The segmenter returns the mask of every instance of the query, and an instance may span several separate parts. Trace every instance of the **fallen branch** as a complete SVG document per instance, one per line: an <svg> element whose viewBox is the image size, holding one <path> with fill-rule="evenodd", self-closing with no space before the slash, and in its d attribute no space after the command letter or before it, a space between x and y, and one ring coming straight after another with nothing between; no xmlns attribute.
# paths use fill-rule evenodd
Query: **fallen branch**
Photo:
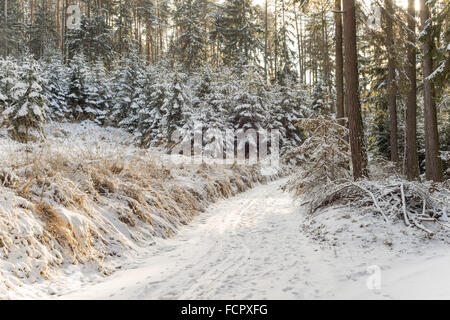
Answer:
<svg viewBox="0 0 450 320"><path fill-rule="evenodd" d="M434 232L431 231L426 228L421 224L419 223L414 219L412 219L414 225L418 228L427 233L430 238L434 236L435 235Z"/></svg>
<svg viewBox="0 0 450 320"><path fill-rule="evenodd" d="M355 183L353 183L351 184L359 188L370 195L372 199L374 204L383 217L386 223L387 221L388 223L388 219L387 217L382 210L379 205L378 202L373 194L373 193L361 186Z"/></svg>
<svg viewBox="0 0 450 320"><path fill-rule="evenodd" d="M401 192L402 204L403 211L405 223L407 226L411 226L410 225L408 214L406 210L406 203L404 189L404 184L402 183L400 188Z"/></svg>

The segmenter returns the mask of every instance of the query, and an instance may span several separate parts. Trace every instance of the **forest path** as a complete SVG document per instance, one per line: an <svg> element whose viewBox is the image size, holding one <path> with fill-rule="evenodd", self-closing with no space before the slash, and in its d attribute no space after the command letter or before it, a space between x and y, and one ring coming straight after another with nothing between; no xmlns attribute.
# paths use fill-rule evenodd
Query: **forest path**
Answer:
<svg viewBox="0 0 450 320"><path fill-rule="evenodd" d="M290 195L280 189L287 179L282 179L265 185L260 185L233 198L219 201L195 219L190 225L183 227L175 237L157 242L155 246L149 247L141 258L97 284L87 284L57 298L62 299L284 299L365 298L385 299L398 298L427 298L432 291L439 297L446 296L448 291L436 293L436 289L445 289L441 281L446 281L450 278L431 281L429 270L435 267L441 270L450 264L450 257L442 253L437 260L414 256L406 261L398 261L397 256L390 260L376 255L364 255L356 248L348 248L349 255L339 257L333 249L321 249L301 232L302 212L295 204ZM374 261L380 264L383 274L383 293L367 289L368 268Z"/></svg>
<svg viewBox="0 0 450 320"><path fill-rule="evenodd" d="M312 285L311 272L320 273L324 278L328 272L317 270L316 258L321 258L317 251L313 250L300 230L301 219L289 194L282 191L280 187L286 180L282 179L265 185L260 185L231 199L222 200L213 205L188 226L182 228L174 238L165 240L150 248L145 259L116 273L101 283L87 286L60 298L75 299L248 299L271 298L276 299L311 298L321 293Z"/></svg>

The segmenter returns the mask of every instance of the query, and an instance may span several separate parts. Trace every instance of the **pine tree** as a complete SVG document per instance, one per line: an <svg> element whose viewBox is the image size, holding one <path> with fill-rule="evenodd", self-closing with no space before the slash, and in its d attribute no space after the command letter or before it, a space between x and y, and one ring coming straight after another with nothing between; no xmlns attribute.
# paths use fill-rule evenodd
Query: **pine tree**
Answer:
<svg viewBox="0 0 450 320"><path fill-rule="evenodd" d="M183 82L185 75L177 72L176 71L167 92L167 101L165 115L166 134L168 139L169 145L181 141L174 141L172 138L175 132L180 133L183 137L183 132L186 132L193 127L192 118L191 98L187 88Z"/></svg>
<svg viewBox="0 0 450 320"><path fill-rule="evenodd" d="M260 37L263 29L255 22L255 12L251 0L226 0L224 4L215 15L214 27L211 34L212 40L220 43L220 49L225 65L245 65L257 61L257 51L263 47Z"/></svg>
<svg viewBox="0 0 450 320"><path fill-rule="evenodd" d="M85 116L92 121L101 125L105 123L106 117L109 111L112 97L109 80L102 60L99 59L96 63L94 63L90 71L86 76L85 82L86 98L86 106L83 111Z"/></svg>
<svg viewBox="0 0 450 320"><path fill-rule="evenodd" d="M71 111L71 118L75 120L84 120L84 110L86 106L87 102L86 81L86 76L88 72L88 66L85 58L82 53L75 55L69 64L69 72L70 80L69 89L67 97L68 105Z"/></svg>
<svg viewBox="0 0 450 320"><path fill-rule="evenodd" d="M7 57L6 59L0 58L0 106L1 106L0 110L1 114L11 103L11 90L17 81L18 68L19 68L17 63L12 57Z"/></svg>
<svg viewBox="0 0 450 320"><path fill-rule="evenodd" d="M397 90L395 82L395 65L394 50L393 27L393 18L394 12L392 4L392 0L385 0L386 14L386 45L388 57L388 78L387 82L388 90L388 96L390 127L390 139L391 161L395 162L399 162L398 147L398 135L397 112Z"/></svg>
<svg viewBox="0 0 450 320"><path fill-rule="evenodd" d="M327 112L324 101L325 99L326 92L326 88L321 80L318 80L315 84L313 88L313 91L311 96L312 100L312 103L310 107L311 109L312 110L318 113L322 113Z"/></svg>
<svg viewBox="0 0 450 320"><path fill-rule="evenodd" d="M167 141L167 134L165 131L167 123L165 118L168 108L167 90L168 86L166 83L154 77L150 71L146 78L141 98L145 101L142 108L139 111L139 115L140 119L138 131L141 138L141 145L145 147L153 147L158 146Z"/></svg>
<svg viewBox="0 0 450 320"><path fill-rule="evenodd" d="M24 57L19 68L18 67L14 85L10 91L10 104L3 112L8 129L12 137L17 140L25 143L37 139L42 136L42 125L46 119L46 98L43 93L43 89L45 82L41 75L41 70L37 62L29 55Z"/></svg>
<svg viewBox="0 0 450 320"><path fill-rule="evenodd" d="M343 71L343 30L342 23L341 4L341 0L335 0L335 11L336 9L335 18L335 48L336 52L335 57L336 73L335 71L336 81L336 114L337 118L345 118L344 101L344 94Z"/></svg>
<svg viewBox="0 0 450 320"><path fill-rule="evenodd" d="M28 44L30 52L32 52L37 59L42 58L46 52L49 52L57 47L57 36L56 25L53 12L51 12L50 7L48 1L41 1L38 6L34 16L34 21L29 27L29 39L30 39Z"/></svg>
<svg viewBox="0 0 450 320"><path fill-rule="evenodd" d="M245 134L249 130L254 130L256 133L265 128L265 123L268 116L268 106L262 98L263 83L253 68L247 68L242 73L241 78L237 81L237 85L232 93L233 100L235 101L230 111L229 119L237 135ZM235 148L241 152L245 149L246 156L248 156L247 151L252 149L257 151L258 147L258 141L253 139L255 138L250 135L245 135L245 139L239 141Z"/></svg>
<svg viewBox="0 0 450 320"><path fill-rule="evenodd" d="M24 26L19 22L24 13L20 11L20 6L17 0L0 0L0 43L2 44L0 47L0 55L5 57L11 54L16 54L23 50L25 43L24 30Z"/></svg>
<svg viewBox="0 0 450 320"><path fill-rule="evenodd" d="M229 75L224 79L219 72L214 73L210 67L206 66L202 70L200 82L196 88L193 101L194 113L196 111L198 120L202 123L203 139L204 155L209 157L216 158L223 154L224 149L232 147L226 139L225 134L227 129L231 129L231 125L227 121L227 116L230 112L230 104L233 103L230 94L230 84L234 79L230 81Z"/></svg>
<svg viewBox="0 0 450 320"><path fill-rule="evenodd" d="M124 0L115 0L114 31L114 39L115 51L120 54L127 54L129 51L134 49L135 42L132 36L132 18L129 4Z"/></svg>
<svg viewBox="0 0 450 320"><path fill-rule="evenodd" d="M70 30L67 36L66 46L67 46L69 53L69 59L70 59L77 54L83 53L89 62L94 63L101 59L109 66L114 55L111 55L113 48L112 30L105 20L105 17L98 12L95 12L95 15L92 19L85 16L81 16L80 28Z"/></svg>
<svg viewBox="0 0 450 320"><path fill-rule="evenodd" d="M416 57L416 50L415 45L416 37L415 33L416 29L415 12L415 0L408 0L408 26L409 30L408 35L408 50L406 71L409 83L409 87L407 99L406 114L406 131L405 142L406 148L405 152L406 162L406 175L409 180L419 179L419 163L417 149L417 100Z"/></svg>
<svg viewBox="0 0 450 320"><path fill-rule="evenodd" d="M276 78L281 85L285 85L289 82L296 81L297 77L297 74L295 70L294 63L295 54L292 48L294 45L294 33L293 35L294 26L292 18L288 15L287 5L285 0L281 0L280 2L276 2L276 6L278 3L280 7L276 10L277 14L277 20L280 21L280 28L277 28L275 36L275 48L279 51L276 55L279 59L278 68Z"/></svg>
<svg viewBox="0 0 450 320"><path fill-rule="evenodd" d="M208 34L203 22L207 18L203 15L207 12L201 10L204 0L182 0L176 3L176 9L174 13L174 18L180 30L180 34L177 39L175 52L178 56L178 60L187 68L198 67L206 58L206 52L205 52Z"/></svg>
<svg viewBox="0 0 450 320"><path fill-rule="evenodd" d="M426 176L428 180L438 181L442 181L443 177L441 159L439 154L440 148L437 121L436 107L434 93L435 93L433 81L429 78L433 71L433 60L434 38L434 34L432 34L432 21L430 21L430 11L428 5L425 0L421 0L422 39L423 43L423 67L424 89L423 88L424 102L425 142L426 156Z"/></svg>
<svg viewBox="0 0 450 320"><path fill-rule="evenodd" d="M43 76L47 82L44 88L44 93L46 97L49 110L48 114L50 119L55 120L62 121L67 119L71 113L67 101L67 97L69 90L69 71L62 61L62 57L55 55L50 57L48 61L42 61Z"/></svg>
<svg viewBox="0 0 450 320"><path fill-rule="evenodd" d="M359 93L358 67L357 56L356 29L356 9L354 0L343 0L344 22L345 65L346 100L349 119L349 131L353 170L353 176L355 180L367 176L367 157L365 145L361 109Z"/></svg>
<svg viewBox="0 0 450 320"><path fill-rule="evenodd" d="M280 146L282 154L288 152L292 149L301 145L304 139L303 134L297 126L300 120L310 116L311 112L307 105L310 102L306 98L306 92L298 88L291 86L276 86L271 93L272 98L269 122L266 126L273 130L279 130L281 137Z"/></svg>
<svg viewBox="0 0 450 320"><path fill-rule="evenodd" d="M142 73L143 69L143 63L137 54L136 49L132 49L128 54L124 54L118 62L118 66L113 75L113 79L112 90L113 94L111 108L111 119L113 123L132 132L137 128L139 120L138 113L141 107L139 104L142 87L143 77Z"/></svg>

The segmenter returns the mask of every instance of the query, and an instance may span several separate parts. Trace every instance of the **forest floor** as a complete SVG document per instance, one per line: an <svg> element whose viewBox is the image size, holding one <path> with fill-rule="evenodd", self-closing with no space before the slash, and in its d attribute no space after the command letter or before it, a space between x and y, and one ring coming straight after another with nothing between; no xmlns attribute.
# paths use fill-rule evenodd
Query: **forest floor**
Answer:
<svg viewBox="0 0 450 320"><path fill-rule="evenodd" d="M365 299L450 298L450 234L440 234L430 239L420 230L408 228L402 222L386 223L377 215L355 211L347 207L331 207L311 216L300 203L308 199L294 200L292 195L281 190L289 179L285 178L265 184L257 184L258 178L251 170L154 167L148 165L155 162L165 163L160 155L134 147L131 136L119 130L107 129L84 123L50 125L46 145L19 145L4 137L0 139L0 150L6 155L0 164L4 172L0 189L0 299L256 299ZM120 219L128 210L130 183L135 188L142 187L141 203L148 204L149 194L158 194L164 205L161 214L152 214L153 224L145 223L129 214L133 221ZM189 211L180 204L174 216L176 190L174 185L194 192L202 198L199 209ZM108 193L83 186L103 171L113 185ZM142 163L156 172L168 171L166 178L148 177L128 163ZM40 216L35 209L39 199L48 201L56 208L48 218ZM30 187L30 182L22 181L30 173L49 174L56 170L57 174L49 175L48 180ZM102 168L114 157L126 164L120 174ZM62 242L71 240L87 251L68 251ZM70 201L72 194L83 193L82 209ZM135 170L138 174L136 180L130 180ZM146 205L142 212L155 209ZM160 184L170 189L166 193ZM62 231L65 237L57 239ZM170 238L163 230L170 231Z"/></svg>
<svg viewBox="0 0 450 320"><path fill-rule="evenodd" d="M378 226L381 221L361 216L367 224L363 228L358 221L349 219L343 209L333 209L309 221L303 210L298 208L290 195L279 188L287 181L282 179L255 188L232 198L218 201L171 239L159 239L154 245L142 250L137 258L124 264L121 270L106 278L92 277L87 281L79 275L73 277L67 276L56 280L62 290L54 291L51 281L40 288L39 298L76 299L407 299L450 299L450 259L448 242L441 239L430 240L397 230L400 226ZM332 239L340 240L332 244L318 238L317 233L302 231L307 227L311 232L316 224L324 226L326 222L337 226ZM380 271L378 288L366 284L378 266Z"/></svg>

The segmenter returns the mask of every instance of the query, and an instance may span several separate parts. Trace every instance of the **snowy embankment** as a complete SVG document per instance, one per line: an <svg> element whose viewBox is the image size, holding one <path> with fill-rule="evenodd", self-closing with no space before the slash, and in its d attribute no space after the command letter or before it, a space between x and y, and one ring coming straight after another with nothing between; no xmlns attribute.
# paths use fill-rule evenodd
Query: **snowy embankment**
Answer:
<svg viewBox="0 0 450 320"><path fill-rule="evenodd" d="M138 258L123 265L121 270L106 278L74 274L69 277L62 277L35 287L36 292L27 292L26 296L63 299L324 299L378 299L429 298L450 299L450 283L448 243L399 232L403 229L408 233L412 230L386 224L379 225L379 217L366 217L343 209L326 211L312 219L293 201L291 195L279 189L286 179L264 184L229 199L221 200L210 206L207 211L196 217L190 225L182 227L177 235L169 239L157 239L154 246L141 249ZM309 232L319 225L324 225L321 229L330 229L330 239L336 238L338 242L319 241ZM366 285L375 266L379 267L379 288ZM359 227L361 223L366 224L364 228Z"/></svg>
<svg viewBox="0 0 450 320"><path fill-rule="evenodd" d="M132 136L118 129L101 128L89 122L78 124L52 124L45 127L46 142L26 145L16 143L8 138L4 132L0 132L0 241L0 298L25 296L50 279L77 274L83 277L100 273L108 276L126 260L133 258L140 249L154 244L155 239L172 237L180 226L188 224L199 212L218 199L232 196L248 189L258 182L266 182L267 178L260 175L256 167L211 167L204 165L175 165L164 155L155 151L136 148Z"/></svg>

